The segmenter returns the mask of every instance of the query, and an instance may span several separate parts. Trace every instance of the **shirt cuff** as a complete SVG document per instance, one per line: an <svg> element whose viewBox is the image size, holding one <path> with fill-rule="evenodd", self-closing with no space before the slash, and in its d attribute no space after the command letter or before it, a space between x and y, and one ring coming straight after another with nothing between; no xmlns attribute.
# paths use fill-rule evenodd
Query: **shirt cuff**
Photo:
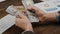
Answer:
<svg viewBox="0 0 60 34"><path fill-rule="evenodd" d="M60 11L58 11L57 17L57 21L60 22Z"/></svg>
<svg viewBox="0 0 60 34"><path fill-rule="evenodd" d="M25 31L20 34L34 34L34 32L32 31Z"/></svg>

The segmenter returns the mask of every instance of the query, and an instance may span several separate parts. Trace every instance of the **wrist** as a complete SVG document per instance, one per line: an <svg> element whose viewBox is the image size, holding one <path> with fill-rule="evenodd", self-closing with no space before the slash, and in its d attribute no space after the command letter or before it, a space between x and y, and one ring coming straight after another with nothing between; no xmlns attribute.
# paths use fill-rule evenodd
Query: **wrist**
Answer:
<svg viewBox="0 0 60 34"><path fill-rule="evenodd" d="M57 21L60 22L60 11L58 11L57 14Z"/></svg>
<svg viewBox="0 0 60 34"><path fill-rule="evenodd" d="M53 12L55 13L50 13L45 16L48 18L48 21L53 22L58 21L56 20L57 18L57 12Z"/></svg>
<svg viewBox="0 0 60 34"><path fill-rule="evenodd" d="M32 27L28 27L24 30L27 31L32 31L33 33L33 28Z"/></svg>
<svg viewBox="0 0 60 34"><path fill-rule="evenodd" d="M27 24L29 25L25 27L25 31L30 31L28 30L33 31L32 25Z"/></svg>

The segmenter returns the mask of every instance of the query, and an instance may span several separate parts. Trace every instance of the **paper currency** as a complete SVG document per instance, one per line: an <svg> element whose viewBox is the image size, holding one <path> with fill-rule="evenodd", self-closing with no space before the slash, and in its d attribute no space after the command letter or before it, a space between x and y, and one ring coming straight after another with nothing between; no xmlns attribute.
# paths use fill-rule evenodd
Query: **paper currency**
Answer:
<svg viewBox="0 0 60 34"><path fill-rule="evenodd" d="M28 19L29 18L31 22L39 22L39 20L36 15L34 17L33 15L35 14L27 10L27 7L30 6L34 6L34 4L33 0L22 0L22 2L24 6L27 11L28 15Z"/></svg>

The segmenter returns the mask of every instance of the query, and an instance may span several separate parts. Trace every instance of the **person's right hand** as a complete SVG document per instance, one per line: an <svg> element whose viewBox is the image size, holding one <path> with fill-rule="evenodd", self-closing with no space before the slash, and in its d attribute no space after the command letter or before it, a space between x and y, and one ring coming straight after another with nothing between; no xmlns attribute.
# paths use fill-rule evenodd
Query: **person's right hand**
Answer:
<svg viewBox="0 0 60 34"><path fill-rule="evenodd" d="M42 10L37 7L33 6L28 6L28 10L31 10L35 12L35 13L38 17L41 22L44 22L46 20L46 16L44 16L48 13L46 13Z"/></svg>
<svg viewBox="0 0 60 34"><path fill-rule="evenodd" d="M56 20L56 17L57 13L56 12L52 13L47 13L35 6L28 6L28 10L31 10L35 12L40 21L41 24L42 22L42 24L46 22L51 22Z"/></svg>

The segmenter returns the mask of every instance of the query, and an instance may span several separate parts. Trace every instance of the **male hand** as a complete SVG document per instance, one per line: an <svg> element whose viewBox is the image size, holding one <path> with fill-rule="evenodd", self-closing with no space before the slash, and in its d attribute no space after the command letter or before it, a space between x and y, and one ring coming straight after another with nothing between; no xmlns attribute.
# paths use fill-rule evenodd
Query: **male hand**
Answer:
<svg viewBox="0 0 60 34"><path fill-rule="evenodd" d="M34 6L28 6L28 10L31 10L35 12L35 13L38 17L41 22L44 22L46 20L46 16L44 16L46 13L38 8Z"/></svg>
<svg viewBox="0 0 60 34"><path fill-rule="evenodd" d="M57 12L56 14L56 12L54 13L47 13L40 9L35 6L28 6L28 10L31 10L35 12L38 17L40 21L40 23L44 23L50 21L55 21L56 19Z"/></svg>
<svg viewBox="0 0 60 34"><path fill-rule="evenodd" d="M19 16L18 14L19 18L16 18L16 26L20 27L21 28L26 31L31 31L29 30L33 31L33 29L31 23L27 17L25 15L19 14Z"/></svg>

